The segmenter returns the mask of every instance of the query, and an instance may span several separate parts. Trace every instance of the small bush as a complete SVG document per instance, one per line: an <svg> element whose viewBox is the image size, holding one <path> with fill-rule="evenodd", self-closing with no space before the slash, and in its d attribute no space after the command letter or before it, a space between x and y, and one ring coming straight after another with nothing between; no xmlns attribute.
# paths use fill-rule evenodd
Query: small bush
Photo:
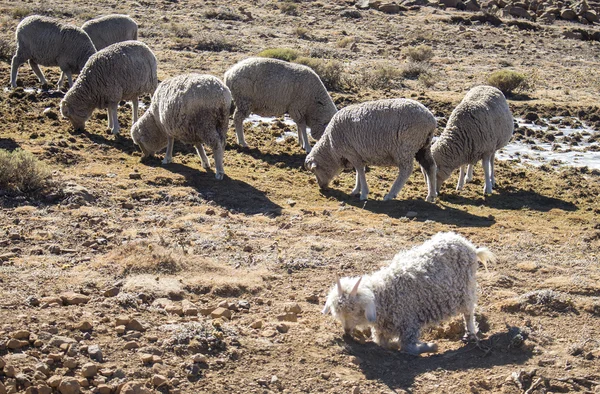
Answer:
<svg viewBox="0 0 600 394"><path fill-rule="evenodd" d="M406 49L405 53L409 60L416 62L425 62L430 61L433 56L433 52L431 47L426 45L419 45L419 46Z"/></svg>
<svg viewBox="0 0 600 394"><path fill-rule="evenodd" d="M424 74L431 74L432 69L431 65L425 62L414 61L410 61L405 63L401 71L402 77L406 79L418 79Z"/></svg>
<svg viewBox="0 0 600 394"><path fill-rule="evenodd" d="M237 46L234 44L228 41L222 36L218 34L203 34L198 38L196 43L194 47L195 50L204 51L217 52L226 51L231 52L237 50Z"/></svg>
<svg viewBox="0 0 600 394"><path fill-rule="evenodd" d="M22 192L34 192L44 187L48 182L51 176L50 170L31 153L20 149L17 149L11 152L4 150L0 150L0 188L3 189Z"/></svg>
<svg viewBox="0 0 600 394"><path fill-rule="evenodd" d="M289 48L272 48L261 51L257 56L261 57L273 58L286 61L291 62L297 59L299 55L297 51Z"/></svg>
<svg viewBox="0 0 600 394"><path fill-rule="evenodd" d="M336 46L339 48L350 48L356 41L357 40L353 37L345 37L343 38L342 38L336 42Z"/></svg>
<svg viewBox="0 0 600 394"><path fill-rule="evenodd" d="M0 38L0 60L5 60L3 61L9 62L14 52L14 50L12 46L12 43L7 40L8 39Z"/></svg>
<svg viewBox="0 0 600 394"><path fill-rule="evenodd" d="M187 27L181 24L175 23L171 23L168 27L171 32L178 38L190 38L193 36L192 35Z"/></svg>
<svg viewBox="0 0 600 394"><path fill-rule="evenodd" d="M13 9L12 8L11 14L14 19L19 19L19 20L24 18L31 14L31 10L29 8L23 7L17 7Z"/></svg>
<svg viewBox="0 0 600 394"><path fill-rule="evenodd" d="M279 3L278 7L280 8L281 13L288 15L295 16L298 14L297 11L297 7L294 3L286 1L286 2Z"/></svg>
<svg viewBox="0 0 600 394"><path fill-rule="evenodd" d="M524 89L528 88L525 75L511 70L500 70L494 72L487 77L486 83L497 88L502 91L506 95L510 95L515 91Z"/></svg>
<svg viewBox="0 0 600 394"><path fill-rule="evenodd" d="M381 89L385 88L398 87L400 84L399 80L403 79L402 71L396 68L392 67L386 65L378 67L372 72L367 72L363 73L362 81L363 85L373 89Z"/></svg>
<svg viewBox="0 0 600 394"><path fill-rule="evenodd" d="M333 60L318 59L309 57L299 57L296 61L296 63L302 64L312 68L322 81L325 86L328 90L338 90L342 89L344 85L343 74L343 66L339 61Z"/></svg>
<svg viewBox="0 0 600 394"><path fill-rule="evenodd" d="M241 15L230 9L226 8L220 8L216 9L212 9L205 12L204 15L206 19L228 20L233 21L237 21L243 19Z"/></svg>
<svg viewBox="0 0 600 394"><path fill-rule="evenodd" d="M309 39L308 31L306 28L302 27L299 26L294 29L294 35L301 39Z"/></svg>

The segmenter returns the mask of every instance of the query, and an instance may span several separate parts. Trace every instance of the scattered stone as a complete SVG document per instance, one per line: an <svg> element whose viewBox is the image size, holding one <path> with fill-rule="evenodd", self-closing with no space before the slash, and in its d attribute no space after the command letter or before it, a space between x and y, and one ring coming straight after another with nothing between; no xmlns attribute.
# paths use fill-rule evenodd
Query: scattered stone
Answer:
<svg viewBox="0 0 600 394"><path fill-rule="evenodd" d="M54 388L58 388L63 378L62 376L55 375L51 377L45 382L51 387Z"/></svg>
<svg viewBox="0 0 600 394"><path fill-rule="evenodd" d="M131 210L134 209L134 204L133 204L129 202L122 202L121 206L122 206L123 209Z"/></svg>
<svg viewBox="0 0 600 394"><path fill-rule="evenodd" d="M73 292L67 292L62 294L61 293L60 297L64 305L74 305L87 304L89 301L90 299L91 298L85 295Z"/></svg>
<svg viewBox="0 0 600 394"><path fill-rule="evenodd" d="M352 390L352 394L360 394L361 392L360 387L358 386L354 386Z"/></svg>
<svg viewBox="0 0 600 394"><path fill-rule="evenodd" d="M400 12L400 7L398 4L392 3L383 3L385 4L381 4L378 8L378 10L387 14L396 14Z"/></svg>
<svg viewBox="0 0 600 394"><path fill-rule="evenodd" d="M82 366L81 375L86 378L92 378L97 375L98 371L98 368L96 364L92 363L87 363Z"/></svg>
<svg viewBox="0 0 600 394"><path fill-rule="evenodd" d="M55 111L51 108L48 107L43 110L43 115L47 117L48 119L53 120L58 120L59 118L59 117L56 111Z"/></svg>
<svg viewBox="0 0 600 394"><path fill-rule="evenodd" d="M202 363L206 364L208 363L208 359L205 355L201 354L195 354L192 359L194 363Z"/></svg>
<svg viewBox="0 0 600 394"><path fill-rule="evenodd" d="M212 318L226 318L227 320L231 319L232 315L232 312L228 309L226 309L222 307L219 307L214 310L210 314Z"/></svg>
<svg viewBox="0 0 600 394"><path fill-rule="evenodd" d="M281 333L287 333L289 330L289 325L288 325L284 323L279 323L276 327L277 331L279 331Z"/></svg>
<svg viewBox="0 0 600 394"><path fill-rule="evenodd" d="M306 297L306 301L313 304L318 304L319 302L319 297L317 295L313 294Z"/></svg>
<svg viewBox="0 0 600 394"><path fill-rule="evenodd" d="M277 335L277 331L271 328L269 328L262 331L261 336L268 338L269 338L273 337Z"/></svg>
<svg viewBox="0 0 600 394"><path fill-rule="evenodd" d="M40 299L40 300L42 307L47 306L54 304L62 305L63 303L61 298L56 296L51 296L49 297L44 297Z"/></svg>
<svg viewBox="0 0 600 394"><path fill-rule="evenodd" d="M73 369L77 368L79 364L77 360L77 359L70 357L63 359L63 366L69 369Z"/></svg>
<svg viewBox="0 0 600 394"><path fill-rule="evenodd" d="M105 384L101 384L97 385L97 390L98 394L111 394L112 390L111 387Z"/></svg>
<svg viewBox="0 0 600 394"><path fill-rule="evenodd" d="M302 310L299 304L295 303L291 304L289 304L284 307L284 311L286 312L290 312L296 314L298 314L302 312Z"/></svg>
<svg viewBox="0 0 600 394"><path fill-rule="evenodd" d="M250 303L248 301L244 300L239 300L237 304L239 308L247 310L251 309L250 308Z"/></svg>
<svg viewBox="0 0 600 394"><path fill-rule="evenodd" d="M183 312L185 316L197 316L198 314L198 308L191 302L187 300L183 300L182 302L182 306Z"/></svg>
<svg viewBox="0 0 600 394"><path fill-rule="evenodd" d="M164 376L156 374L152 378L152 385L155 387L159 387L167 383L167 378Z"/></svg>
<svg viewBox="0 0 600 394"><path fill-rule="evenodd" d="M136 349L140 347L138 343L134 341L129 341L131 342L127 342L123 347L124 350L129 350Z"/></svg>
<svg viewBox="0 0 600 394"><path fill-rule="evenodd" d="M137 180L141 179L141 174L134 172L132 173L130 173L129 176L130 179Z"/></svg>
<svg viewBox="0 0 600 394"><path fill-rule="evenodd" d="M323 372L322 374L321 372L321 378L326 379L324 380L329 380L331 376L331 373L327 372Z"/></svg>
<svg viewBox="0 0 600 394"><path fill-rule="evenodd" d="M15 339L24 340L29 340L30 336L30 332L25 330L19 330L11 333L10 336Z"/></svg>
<svg viewBox="0 0 600 394"><path fill-rule="evenodd" d="M84 320L80 322L75 324L73 327L75 329L81 331L91 331L93 327L92 323L86 320Z"/></svg>
<svg viewBox="0 0 600 394"><path fill-rule="evenodd" d="M103 355L99 345L90 345L87 350L90 357L92 359L98 362L102 362L103 360Z"/></svg>
<svg viewBox="0 0 600 394"><path fill-rule="evenodd" d="M5 375L10 378L14 378L16 375L16 371L14 367L12 366L6 366L4 372Z"/></svg>
<svg viewBox="0 0 600 394"><path fill-rule="evenodd" d="M114 297L118 295L120 291L121 290L117 287L110 287L103 292L104 297Z"/></svg>
<svg viewBox="0 0 600 394"><path fill-rule="evenodd" d="M151 363L153 360L153 355L151 354L145 353L141 353L143 354L140 354L141 361L144 363Z"/></svg>
<svg viewBox="0 0 600 394"><path fill-rule="evenodd" d="M16 350L29 345L29 343L30 342L21 340L15 339L14 338L7 341L6 346L7 347L12 350Z"/></svg>
<svg viewBox="0 0 600 394"><path fill-rule="evenodd" d="M577 18L577 14L572 9L566 8L564 9L562 9L560 13L560 17L565 20L574 20Z"/></svg>
<svg viewBox="0 0 600 394"><path fill-rule="evenodd" d="M6 365L6 363L4 359L0 358L0 370L4 369L4 368Z"/></svg>
<svg viewBox="0 0 600 394"><path fill-rule="evenodd" d="M125 326L129 323L131 319L129 317L125 316L118 316L116 319L115 325L118 326Z"/></svg>
<svg viewBox="0 0 600 394"><path fill-rule="evenodd" d="M257 320L250 324L250 326L251 328L258 329L262 328L263 324L263 321L261 320Z"/></svg>
<svg viewBox="0 0 600 394"><path fill-rule="evenodd" d="M120 391L120 394L153 394L153 391L145 387L144 383L138 382L126 382L122 387Z"/></svg>
<svg viewBox="0 0 600 394"><path fill-rule="evenodd" d="M209 307L205 308L201 308L199 309L199 313L204 316L208 316L217 308L215 307Z"/></svg>
<svg viewBox="0 0 600 394"><path fill-rule="evenodd" d="M119 334L124 334L126 331L126 327L123 325L119 325L121 326L116 326L115 329L116 333Z"/></svg>
<svg viewBox="0 0 600 394"><path fill-rule="evenodd" d="M64 377L61 381L58 387L59 392L62 394L79 394L81 389L80 383L77 379L70 377Z"/></svg>
<svg viewBox="0 0 600 394"><path fill-rule="evenodd" d="M183 316L184 314L183 308L179 305L173 304L172 303L170 304L165 306L164 310L169 314L174 314L179 316Z"/></svg>
<svg viewBox="0 0 600 394"><path fill-rule="evenodd" d="M280 321L295 322L297 322L297 318L296 314L291 312L286 312L288 313L281 314L277 316L277 319Z"/></svg>
<svg viewBox="0 0 600 394"><path fill-rule="evenodd" d="M130 330L142 332L146 331L146 329L139 321L135 319L132 319L125 325L127 330Z"/></svg>

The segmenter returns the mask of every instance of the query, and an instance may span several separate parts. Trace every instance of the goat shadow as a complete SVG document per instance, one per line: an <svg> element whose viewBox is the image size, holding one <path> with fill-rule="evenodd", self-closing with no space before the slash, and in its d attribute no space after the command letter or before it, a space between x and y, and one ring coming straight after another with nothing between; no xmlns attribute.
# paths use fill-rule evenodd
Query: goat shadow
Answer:
<svg viewBox="0 0 600 394"><path fill-rule="evenodd" d="M473 343L469 343L456 350L450 350L440 354L435 354L428 356L415 356L393 350L382 349L372 342L360 343L346 337L340 340L345 352L355 356L361 361L359 365L367 380L378 380L393 390L401 388L410 391L410 387L415 383L415 378L425 373L437 370L452 371L462 371L472 369L488 369L495 366L523 364L533 356L531 349L523 345L519 348L512 348L511 344L514 337L513 327L506 331L494 334L487 339L480 341L480 347Z"/></svg>
<svg viewBox="0 0 600 394"><path fill-rule="evenodd" d="M564 211L575 211L579 209L575 204L561 199L545 196L533 190L521 190L510 187L494 187L494 194L486 196L482 194L478 197L474 199L462 196L455 191L453 192L440 193L440 200L455 204L478 206L484 205L492 208L504 210L515 210L528 209L543 212L547 212L553 209L560 209Z"/></svg>
<svg viewBox="0 0 600 394"><path fill-rule="evenodd" d="M373 213L384 214L392 218L397 218L405 217L409 211L417 212L416 221L423 221L430 220L440 223L457 225L463 227L489 227L495 224L495 219L490 216L478 216L468 212L450 207L439 202L439 200L435 203L430 203L420 199L413 199L407 200L397 199L389 201L375 200L360 201L358 197L350 195L335 189L329 189L321 192L325 197L332 197L349 205L367 210Z"/></svg>
<svg viewBox="0 0 600 394"><path fill-rule="evenodd" d="M247 183L240 180L229 178L226 174L223 180L216 180L213 169L207 171L203 169L201 170L182 164L173 162L163 166L160 159L156 158L149 158L144 160L144 164L153 167L160 167L177 174L182 175L185 179L185 185L191 187L195 190L205 199L211 201L220 206L228 210L234 210L248 215L263 214L270 217L279 216L282 211L282 207L276 204L266 197L265 193L259 190Z"/></svg>

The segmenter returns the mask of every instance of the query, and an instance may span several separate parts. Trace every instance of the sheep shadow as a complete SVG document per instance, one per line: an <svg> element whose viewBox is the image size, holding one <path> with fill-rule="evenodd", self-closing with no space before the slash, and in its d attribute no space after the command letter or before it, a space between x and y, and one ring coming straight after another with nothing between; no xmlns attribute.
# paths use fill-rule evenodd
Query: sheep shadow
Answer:
<svg viewBox="0 0 600 394"><path fill-rule="evenodd" d="M182 175L185 179L185 186L191 187L199 193L202 198L213 202L217 205L231 211L232 210L249 215L262 214L272 217L281 215L282 207L276 204L266 197L265 193L246 183L240 180L229 178L226 174L224 179L219 181L215 179L215 172L211 171L200 170L180 163L171 163L163 166L158 158L148 158L143 163L152 167L160 167L177 174Z"/></svg>
<svg viewBox="0 0 600 394"><path fill-rule="evenodd" d="M498 187L494 189L494 194L486 196L482 195L474 199L462 196L456 192L440 194L440 200L455 204L478 206L484 205L491 208L506 210L515 210L528 209L543 212L547 212L553 209L560 209L564 211L575 211L579 209L575 204L561 199L545 196L537 192L530 190L517 190L512 188L502 188Z"/></svg>
<svg viewBox="0 0 600 394"><path fill-rule="evenodd" d="M2 149L11 152L21 147L20 146L14 139L10 138L0 138L0 149Z"/></svg>
<svg viewBox="0 0 600 394"><path fill-rule="evenodd" d="M463 227L489 227L495 224L495 219L490 216L478 216L468 212L450 207L439 202L434 203L430 203L420 199L403 200L399 199L390 201L374 200L360 201L357 196L352 196L337 190L331 189L320 192L327 197L332 197L349 205L359 208L367 210L373 213L384 214L395 219L406 217L408 212L416 212L415 220L420 221L425 221L430 220L440 223L457 225Z"/></svg>
<svg viewBox="0 0 600 394"><path fill-rule="evenodd" d="M367 380L377 380L394 390L401 388L407 390L415 383L415 379L425 373L438 370L451 371L463 371L471 369L488 369L495 366L523 364L534 355L528 345L517 348L510 347L514 337L514 332L510 329L506 331L494 334L487 339L481 340L479 346L474 343L469 343L456 350L449 350L443 353L426 356L415 356L397 351L383 349L372 342L360 343L348 337L341 339L344 351L358 358L360 367Z"/></svg>
<svg viewBox="0 0 600 394"><path fill-rule="evenodd" d="M238 145L229 145L228 143L227 149L233 149L240 153L249 154L253 159L260 160L270 165L282 168L302 168L306 157L306 153L290 153L284 152L274 153L262 152L257 148L251 148L249 147L245 148Z"/></svg>

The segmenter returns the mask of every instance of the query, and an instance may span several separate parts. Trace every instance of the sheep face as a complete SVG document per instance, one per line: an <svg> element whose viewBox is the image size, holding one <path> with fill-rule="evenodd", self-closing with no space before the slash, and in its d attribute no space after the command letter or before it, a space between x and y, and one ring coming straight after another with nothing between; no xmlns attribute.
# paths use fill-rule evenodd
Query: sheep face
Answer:
<svg viewBox="0 0 600 394"><path fill-rule="evenodd" d="M90 112L83 110L77 109L70 105L67 101L63 100L60 105L60 110L63 117L68 119L71 123L76 131L83 131L85 128L85 123L89 118L91 114Z"/></svg>
<svg viewBox="0 0 600 394"><path fill-rule="evenodd" d="M158 126L153 115L148 111L131 127L131 135L133 142L139 146L143 153L143 158L153 155L157 151L163 149L167 144L167 136Z"/></svg>
<svg viewBox="0 0 600 394"><path fill-rule="evenodd" d="M315 174L319 187L323 190L327 189L329 184L333 178L341 172L343 168L342 166L337 166L332 163L323 163L319 162L313 157L309 154L305 161L305 168Z"/></svg>
<svg viewBox="0 0 600 394"><path fill-rule="evenodd" d="M450 176L453 170L453 169L450 168L442 165L438 165L437 169L436 178L436 188L439 193L441 186Z"/></svg>
<svg viewBox="0 0 600 394"><path fill-rule="evenodd" d="M361 278L337 278L334 286L330 291L324 308L321 313L325 314L331 313L333 317L340 321L344 329L345 334L350 335L356 327L364 327L372 325L376 320L375 298L373 292L366 286L360 286Z"/></svg>

